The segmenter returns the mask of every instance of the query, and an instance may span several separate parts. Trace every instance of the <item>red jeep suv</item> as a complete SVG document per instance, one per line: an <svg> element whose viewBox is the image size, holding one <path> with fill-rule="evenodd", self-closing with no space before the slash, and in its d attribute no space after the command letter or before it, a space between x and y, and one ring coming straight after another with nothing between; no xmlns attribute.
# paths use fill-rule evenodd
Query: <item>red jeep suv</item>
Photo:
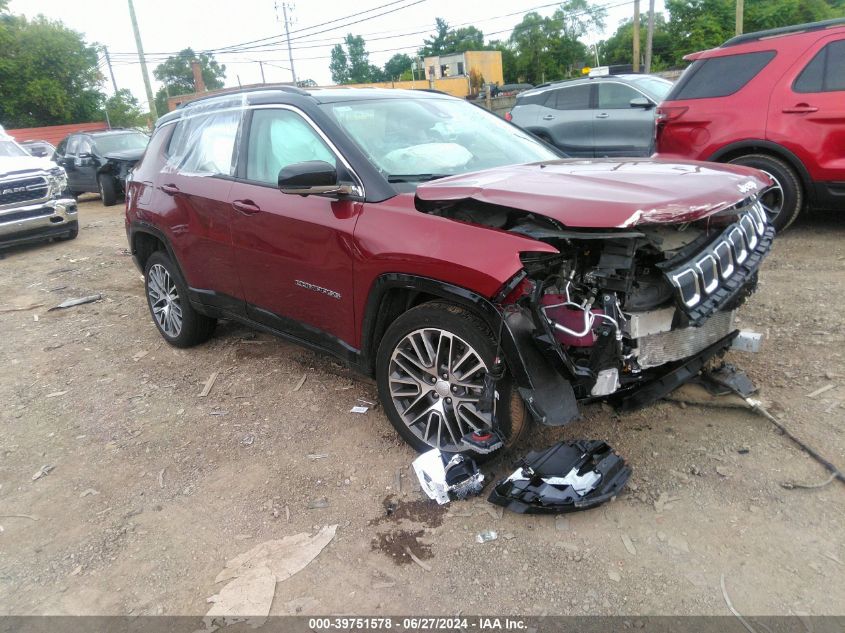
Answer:
<svg viewBox="0 0 845 633"><path fill-rule="evenodd" d="M845 18L740 35L727 41L720 47L686 56L692 62L657 111L656 157L669 159L686 158L726 162L754 167L768 173L776 183L763 200L778 231L792 224L806 202L816 208L841 208L845 200Z"/></svg>
<svg viewBox="0 0 845 633"><path fill-rule="evenodd" d="M521 129L470 103L435 92L367 89L303 90L268 87L196 100L159 119L145 154L133 173L127 189L126 228L134 260L142 271L152 319L167 342L185 348L211 337L217 318L232 319L332 354L376 379L387 416L403 438L420 451L432 445L446 451L491 450L517 438L530 416L546 425L563 425L578 417L578 401L608 398L625 410L652 402L696 374L704 364L730 347L738 334L733 325L734 310L756 286L757 270L775 235L759 199L773 183L762 171L687 161L668 163L650 159L570 160Z"/></svg>

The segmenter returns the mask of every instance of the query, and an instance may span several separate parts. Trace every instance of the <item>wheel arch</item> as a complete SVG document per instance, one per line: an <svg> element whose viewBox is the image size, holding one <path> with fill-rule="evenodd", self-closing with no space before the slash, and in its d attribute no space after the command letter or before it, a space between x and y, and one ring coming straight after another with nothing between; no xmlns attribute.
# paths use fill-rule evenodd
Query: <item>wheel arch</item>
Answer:
<svg viewBox="0 0 845 633"><path fill-rule="evenodd" d="M809 197L813 195L813 183L808 171L799 157L783 146L773 142L759 139L747 139L724 146L711 155L708 160L714 162L728 162L743 155L754 154L766 154L782 160L795 170L804 189L804 194Z"/></svg>
<svg viewBox="0 0 845 633"><path fill-rule="evenodd" d="M177 268L181 277L185 280L184 272L178 258L165 234L160 229L145 223L133 223L130 227L129 237L130 249L133 259L140 271L144 273L147 261L152 253L159 251L166 252Z"/></svg>
<svg viewBox="0 0 845 633"><path fill-rule="evenodd" d="M503 315L492 301L468 289L438 280L409 274L387 273L378 277L372 285L366 303L365 312L362 322L362 353L365 371L369 376L374 374L378 347L389 325L408 310L425 302L439 300L455 304L471 312L484 321L493 333L502 332L502 350L508 365L519 386L527 383L528 379L521 355L516 350L517 344L508 327L502 325Z"/></svg>

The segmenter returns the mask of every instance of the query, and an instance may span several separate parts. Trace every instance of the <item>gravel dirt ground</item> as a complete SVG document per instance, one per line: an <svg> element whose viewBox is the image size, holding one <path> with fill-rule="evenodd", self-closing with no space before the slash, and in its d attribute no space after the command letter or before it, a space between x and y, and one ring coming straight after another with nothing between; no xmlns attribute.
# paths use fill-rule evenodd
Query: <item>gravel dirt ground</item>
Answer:
<svg viewBox="0 0 845 633"><path fill-rule="evenodd" d="M720 586L721 575L734 606L743 614L845 614L845 486L836 482L816 490L784 489L783 481L822 482L828 474L765 420L744 410L661 403L623 417L600 405L587 407L583 420L558 430L533 426L516 451L484 467L497 477L507 473L515 456L564 438L605 438L634 468L628 488L611 505L561 518L502 514L482 497L441 508L423 500L407 469L415 453L401 442L378 407L361 416L348 412L358 398L376 401L375 385L328 358L232 323L221 323L213 340L189 351L170 348L157 333L145 304L142 281L128 254L121 209L88 197L81 205L79 239L8 250L0 267L0 614L204 614L226 561L262 542L338 523L337 536L305 570L277 585L271 614L329 614L729 614ZM760 289L740 311L741 326L767 334L762 353L729 356L756 380L773 412L840 467L845 466L845 223L831 215L805 218L779 240L762 271ZM66 298L102 293L103 300L59 311L46 311ZM476 533L493 529L499 534L495 541L477 545ZM206 398L198 395L214 372L218 376ZM406 555L406 546L428 567L429 572ZM834 387L813 398L807 395L829 384ZM34 480L44 465L53 469Z"/></svg>

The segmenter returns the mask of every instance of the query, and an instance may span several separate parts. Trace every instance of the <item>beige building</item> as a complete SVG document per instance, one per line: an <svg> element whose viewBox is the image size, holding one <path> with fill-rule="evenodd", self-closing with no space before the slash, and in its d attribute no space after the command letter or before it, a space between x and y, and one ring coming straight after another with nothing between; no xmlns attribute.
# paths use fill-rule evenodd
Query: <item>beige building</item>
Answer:
<svg viewBox="0 0 845 633"><path fill-rule="evenodd" d="M426 70L426 75L429 80L434 80L462 76L469 77L474 71L483 79L483 83L504 84L503 76L502 57L500 51L469 51L465 52L424 58L424 66Z"/></svg>

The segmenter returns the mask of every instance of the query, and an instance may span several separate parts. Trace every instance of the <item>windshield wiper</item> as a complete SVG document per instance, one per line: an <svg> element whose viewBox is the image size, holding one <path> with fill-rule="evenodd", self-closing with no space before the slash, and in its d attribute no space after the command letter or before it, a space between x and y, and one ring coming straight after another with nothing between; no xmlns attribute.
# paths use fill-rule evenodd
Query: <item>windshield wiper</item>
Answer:
<svg viewBox="0 0 845 633"><path fill-rule="evenodd" d="M449 176L454 174L435 174L428 173L424 174L392 174L387 176L388 183L425 182Z"/></svg>

